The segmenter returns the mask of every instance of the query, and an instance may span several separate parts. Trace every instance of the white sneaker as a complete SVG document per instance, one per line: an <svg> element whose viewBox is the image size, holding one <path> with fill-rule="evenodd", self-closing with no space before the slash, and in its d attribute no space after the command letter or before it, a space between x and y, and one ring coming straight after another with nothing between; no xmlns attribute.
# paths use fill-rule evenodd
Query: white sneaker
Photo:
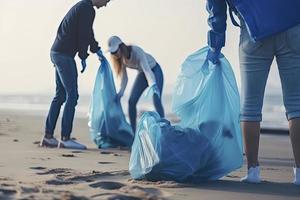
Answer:
<svg viewBox="0 0 300 200"><path fill-rule="evenodd" d="M41 147L49 147L53 148L58 146L58 142L59 143L57 139L53 137L51 138L47 138L44 136L41 141L40 144Z"/></svg>
<svg viewBox="0 0 300 200"><path fill-rule="evenodd" d="M255 166L257 167L251 167L249 168L246 176L241 179L241 182L252 183L259 183L261 182L260 175L260 170L259 166Z"/></svg>
<svg viewBox="0 0 300 200"><path fill-rule="evenodd" d="M300 186L300 168L294 168L294 179L293 183L296 185Z"/></svg>
<svg viewBox="0 0 300 200"><path fill-rule="evenodd" d="M59 141L58 148L76 149L81 149L83 150L88 148L84 145L79 143L72 139L70 139L65 141L61 140Z"/></svg>

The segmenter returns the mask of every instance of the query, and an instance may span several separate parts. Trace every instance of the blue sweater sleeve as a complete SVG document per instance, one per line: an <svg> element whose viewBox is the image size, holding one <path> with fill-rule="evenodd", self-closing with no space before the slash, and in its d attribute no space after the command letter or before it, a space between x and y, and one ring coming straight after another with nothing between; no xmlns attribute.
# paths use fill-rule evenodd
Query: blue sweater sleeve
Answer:
<svg viewBox="0 0 300 200"><path fill-rule="evenodd" d="M83 7L80 13L78 25L78 47L79 51L78 56L79 54L80 59L84 60L85 59L88 57L88 53L87 52L88 48L91 43L95 45L95 41L93 31L93 24L95 16L95 11L86 6L84 7Z"/></svg>
<svg viewBox="0 0 300 200"><path fill-rule="evenodd" d="M226 29L227 11L227 7L226 0L207 0L206 8L209 14L208 21L208 25L210 26L211 30L208 31L208 44L211 48L215 48L216 49L221 50L222 47L225 46L225 33Z"/></svg>

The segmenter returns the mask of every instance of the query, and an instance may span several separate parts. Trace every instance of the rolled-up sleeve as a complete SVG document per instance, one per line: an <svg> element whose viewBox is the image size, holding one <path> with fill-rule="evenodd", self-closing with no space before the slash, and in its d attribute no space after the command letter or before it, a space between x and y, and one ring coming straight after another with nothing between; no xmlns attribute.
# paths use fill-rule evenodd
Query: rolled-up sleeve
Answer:
<svg viewBox="0 0 300 200"><path fill-rule="evenodd" d="M220 50L224 45L225 47L225 33L226 29L227 11L227 7L226 0L207 0L206 8L209 14L208 21L208 25L212 29L208 31L208 45L213 48L218 49Z"/></svg>

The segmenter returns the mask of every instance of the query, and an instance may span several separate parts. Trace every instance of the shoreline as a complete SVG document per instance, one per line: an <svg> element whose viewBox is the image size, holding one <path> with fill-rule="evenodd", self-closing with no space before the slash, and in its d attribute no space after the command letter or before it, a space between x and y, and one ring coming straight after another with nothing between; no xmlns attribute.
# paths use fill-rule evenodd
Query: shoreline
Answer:
<svg viewBox="0 0 300 200"><path fill-rule="evenodd" d="M31 116L37 116L46 118L48 110L42 109L37 110L33 110L29 107L28 107L25 109L21 109L17 108L15 109L5 108L1 108L0 106L0 113L3 112L4 112L8 114L15 114ZM289 131L288 128L274 128L266 126L262 126L261 129L261 134L285 135L289 135ZM76 111L75 116L75 118L80 119L88 119L88 112L84 111L85 112L78 110L80 111ZM175 114L171 113L166 113L166 118L171 121L172 125L173 124L179 121L177 119ZM144 113L145 111L145 110L141 110L139 113L139 117L143 111Z"/></svg>

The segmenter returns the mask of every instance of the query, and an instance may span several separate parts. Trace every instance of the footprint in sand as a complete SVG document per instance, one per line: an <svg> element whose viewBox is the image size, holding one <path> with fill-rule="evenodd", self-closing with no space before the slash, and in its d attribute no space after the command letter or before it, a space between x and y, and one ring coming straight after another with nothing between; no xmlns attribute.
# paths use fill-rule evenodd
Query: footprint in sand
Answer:
<svg viewBox="0 0 300 200"><path fill-rule="evenodd" d="M74 184L74 182L70 181L62 180L55 179L51 180L47 180L45 183L48 185L57 185L55 186L62 185L67 185Z"/></svg>
<svg viewBox="0 0 300 200"><path fill-rule="evenodd" d="M34 141L33 144L40 145L40 141Z"/></svg>
<svg viewBox="0 0 300 200"><path fill-rule="evenodd" d="M28 169L37 170L45 170L47 168L43 167L31 167Z"/></svg>
<svg viewBox="0 0 300 200"><path fill-rule="evenodd" d="M159 189L153 188L145 188L138 186L127 186L120 188L120 190L119 191L126 194L130 194L132 196L142 199L160 200L164 200L166 198L164 197L170 196L170 194L163 191Z"/></svg>
<svg viewBox="0 0 300 200"><path fill-rule="evenodd" d="M113 190L120 189L120 188L125 186L124 184L117 182L102 181L88 185L93 188L99 188L109 190Z"/></svg>
<svg viewBox="0 0 300 200"><path fill-rule="evenodd" d="M116 162L98 162L98 164L114 164Z"/></svg>
<svg viewBox="0 0 300 200"><path fill-rule="evenodd" d="M113 200L144 200L141 198L136 197L132 196L128 196L119 194L99 194L91 196L92 200L93 199L97 198L98 200L98 197L103 197L100 199Z"/></svg>
<svg viewBox="0 0 300 200"><path fill-rule="evenodd" d="M73 170L72 169L64 168L54 168L56 169L52 169L42 172L38 172L37 175L44 175L59 174L69 174L73 173Z"/></svg>
<svg viewBox="0 0 300 200"><path fill-rule="evenodd" d="M100 154L110 155L122 157L120 156L123 156L117 153L105 151L101 151Z"/></svg>
<svg viewBox="0 0 300 200"><path fill-rule="evenodd" d="M73 154L62 154L62 157L77 157Z"/></svg>
<svg viewBox="0 0 300 200"><path fill-rule="evenodd" d="M71 153L85 153L82 151L71 151Z"/></svg>
<svg viewBox="0 0 300 200"><path fill-rule="evenodd" d="M29 194L34 193L39 193L40 191L40 189L38 187L34 186L22 186L20 187L21 193L26 194L31 193Z"/></svg>
<svg viewBox="0 0 300 200"><path fill-rule="evenodd" d="M3 188L0 187L0 194L3 193L5 195L13 195L17 193L17 191L15 189Z"/></svg>
<svg viewBox="0 0 300 200"><path fill-rule="evenodd" d="M168 194L158 189L154 188L145 188L137 186L123 186L115 193L104 193L91 196L91 198L97 198L111 200L144 200L148 199L155 200L165 200L167 196L171 196ZM116 182L112 182L115 183L112 185L116 184Z"/></svg>
<svg viewBox="0 0 300 200"><path fill-rule="evenodd" d="M279 171L280 169L273 168L267 167L266 168L262 167L261 170L272 171Z"/></svg>
<svg viewBox="0 0 300 200"><path fill-rule="evenodd" d="M190 185L181 183L178 183L174 181L156 181L156 182L144 180L139 180L129 179L128 182L132 184L136 184L143 185L152 186L162 188L179 188L190 187Z"/></svg>
<svg viewBox="0 0 300 200"><path fill-rule="evenodd" d="M7 134L0 132L0 136L7 136Z"/></svg>

